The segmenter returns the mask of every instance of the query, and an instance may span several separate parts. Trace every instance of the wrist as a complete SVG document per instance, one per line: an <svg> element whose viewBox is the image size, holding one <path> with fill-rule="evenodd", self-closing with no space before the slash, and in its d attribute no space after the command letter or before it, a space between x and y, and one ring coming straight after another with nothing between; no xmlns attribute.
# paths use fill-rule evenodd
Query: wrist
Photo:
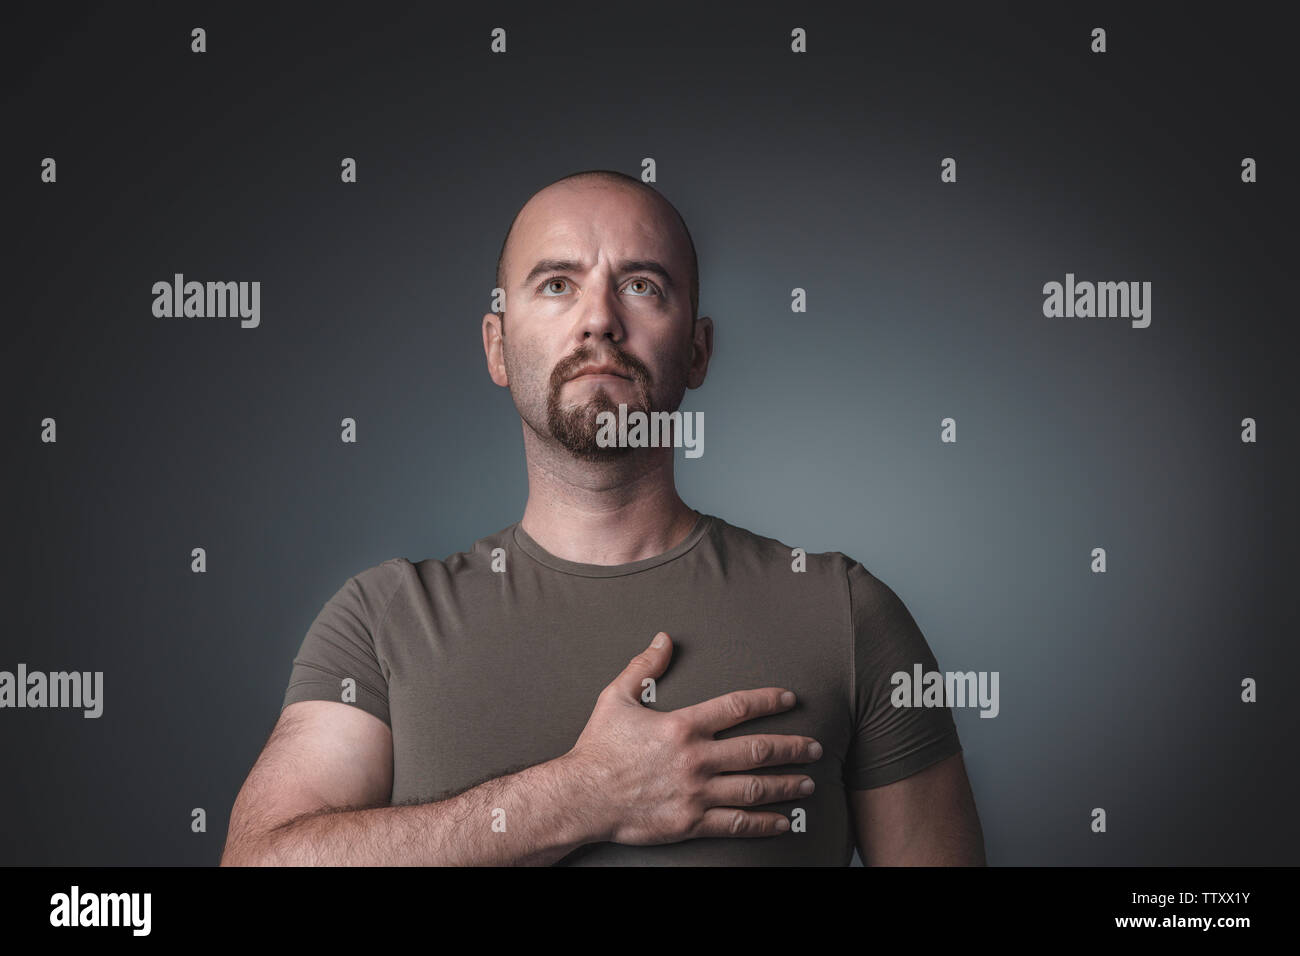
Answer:
<svg viewBox="0 0 1300 956"><path fill-rule="evenodd" d="M574 839L580 844L611 841L615 828L604 796L606 792L603 768L595 765L571 750L554 761L565 804L569 811L567 816L572 825Z"/></svg>

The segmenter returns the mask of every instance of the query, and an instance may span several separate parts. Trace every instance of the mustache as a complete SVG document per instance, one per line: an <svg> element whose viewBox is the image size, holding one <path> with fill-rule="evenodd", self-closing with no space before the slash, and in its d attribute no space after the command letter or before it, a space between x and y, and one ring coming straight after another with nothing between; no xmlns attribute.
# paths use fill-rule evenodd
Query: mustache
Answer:
<svg viewBox="0 0 1300 956"><path fill-rule="evenodd" d="M551 389L556 391L580 368L588 364L610 364L620 374L643 386L648 386L651 381L651 375L647 366L633 356L614 346L606 363L602 363L593 350L585 348L579 350L557 364L551 376Z"/></svg>

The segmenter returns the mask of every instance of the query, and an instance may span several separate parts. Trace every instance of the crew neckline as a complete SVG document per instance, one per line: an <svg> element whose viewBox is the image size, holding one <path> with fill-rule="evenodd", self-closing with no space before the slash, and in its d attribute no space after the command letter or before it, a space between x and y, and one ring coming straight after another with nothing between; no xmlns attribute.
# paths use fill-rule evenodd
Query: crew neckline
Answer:
<svg viewBox="0 0 1300 956"><path fill-rule="evenodd" d="M637 573L662 565L682 556L696 546L712 525L714 516L697 511L697 520L691 531L680 543L660 554L632 562L614 565L604 565L575 562L556 556L545 549L523 530L519 521L512 526L513 538L521 550L540 563L554 570L569 574L588 577L614 577Z"/></svg>

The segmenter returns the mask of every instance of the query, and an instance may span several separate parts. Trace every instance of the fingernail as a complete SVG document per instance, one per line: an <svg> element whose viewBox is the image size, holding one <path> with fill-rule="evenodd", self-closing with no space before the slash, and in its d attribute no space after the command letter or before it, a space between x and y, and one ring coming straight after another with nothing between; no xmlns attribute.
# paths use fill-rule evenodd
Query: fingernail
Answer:
<svg viewBox="0 0 1300 956"><path fill-rule="evenodd" d="M798 789L800 794L804 795L811 794L815 787L815 785L811 777L801 782Z"/></svg>
<svg viewBox="0 0 1300 956"><path fill-rule="evenodd" d="M777 831L784 831L788 830L790 825L788 820L783 817L778 820L775 826Z"/></svg>
<svg viewBox="0 0 1300 956"><path fill-rule="evenodd" d="M808 755L814 759L820 758L823 751L822 747L819 743L815 741L808 746Z"/></svg>
<svg viewBox="0 0 1300 956"><path fill-rule="evenodd" d="M665 634L662 632L658 632L654 638L651 646L657 648L664 646L665 640Z"/></svg>
<svg viewBox="0 0 1300 956"><path fill-rule="evenodd" d="M789 691L785 691L780 698L782 704L786 706L794 705L795 695Z"/></svg>

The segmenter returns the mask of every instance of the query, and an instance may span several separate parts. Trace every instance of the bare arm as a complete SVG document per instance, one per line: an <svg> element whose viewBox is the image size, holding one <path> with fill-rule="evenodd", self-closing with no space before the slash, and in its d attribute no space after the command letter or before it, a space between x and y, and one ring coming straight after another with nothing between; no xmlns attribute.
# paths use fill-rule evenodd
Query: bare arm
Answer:
<svg viewBox="0 0 1300 956"><path fill-rule="evenodd" d="M858 837L858 849L865 865L901 866L986 865L983 836L962 754L957 753L917 773L888 785L871 789L850 791L850 799Z"/></svg>
<svg viewBox="0 0 1300 956"><path fill-rule="evenodd" d="M341 702L303 701L287 707L234 803L222 865L475 865L550 864L599 835L589 827L584 808L592 805L580 792L586 781L564 756L487 782L444 801L410 806L389 806L392 781L392 737L388 726L372 715Z"/></svg>

